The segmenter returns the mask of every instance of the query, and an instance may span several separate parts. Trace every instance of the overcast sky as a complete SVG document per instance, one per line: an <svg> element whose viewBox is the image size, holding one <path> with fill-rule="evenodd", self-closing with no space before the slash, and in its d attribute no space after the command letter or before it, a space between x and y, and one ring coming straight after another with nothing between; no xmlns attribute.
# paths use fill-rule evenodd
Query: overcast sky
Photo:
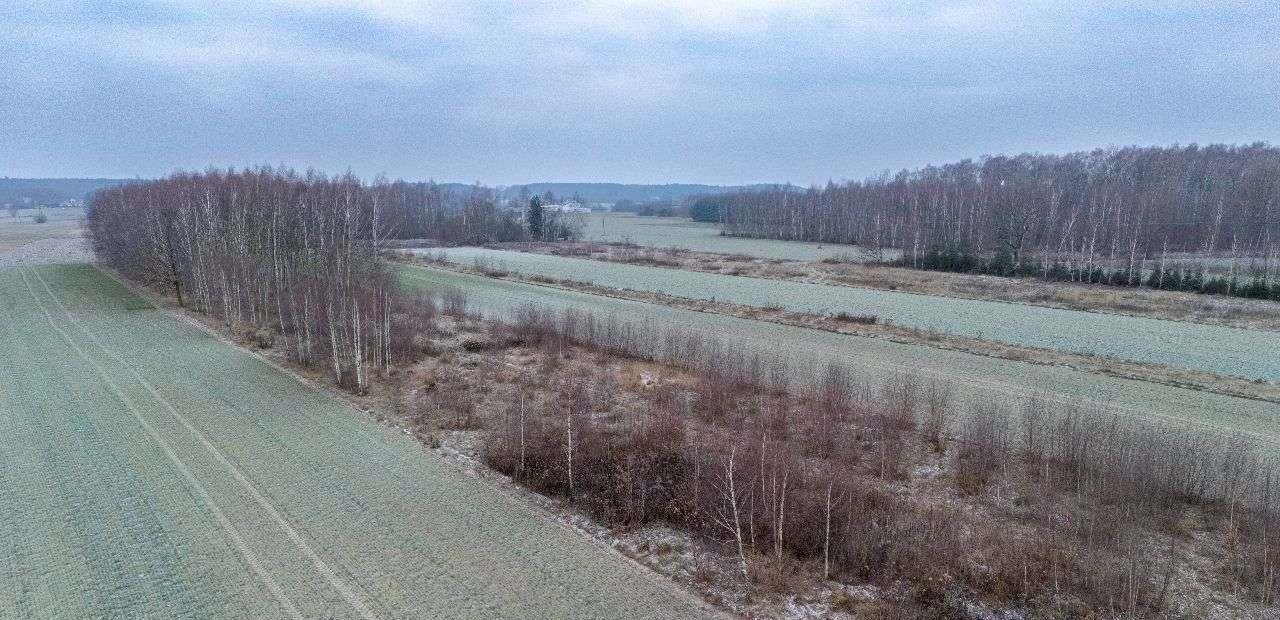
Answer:
<svg viewBox="0 0 1280 620"><path fill-rule="evenodd" d="M695 182L820 182L868 176L879 171L1002 152L1060 152L1108 145L1280 141L1280 2L974 2L928 3L779 0L543 2L414 2L406 0L35 1L3 0L0 4L0 176L145 176L214 165L280 164L365 175L501 184L544 181Z"/></svg>

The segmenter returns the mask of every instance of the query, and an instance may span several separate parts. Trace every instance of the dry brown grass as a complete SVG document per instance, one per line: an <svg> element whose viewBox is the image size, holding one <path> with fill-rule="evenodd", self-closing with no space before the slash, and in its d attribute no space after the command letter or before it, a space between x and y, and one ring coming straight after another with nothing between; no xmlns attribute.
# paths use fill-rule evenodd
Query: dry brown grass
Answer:
<svg viewBox="0 0 1280 620"><path fill-rule="evenodd" d="M884 618L959 612L966 591L980 607L1020 609L1068 617L1101 611L1136 617L1195 617L1178 611L1192 597L1209 597L1248 617L1257 608L1227 592L1202 587L1218 580L1224 513L1222 508L1197 509L1211 518L1181 525L1176 534L1177 565L1165 560L1169 536L1153 508L1122 512L1062 476L1053 487L1028 473L1044 469L1019 467L1010 436L1019 423L1011 413L995 410L967 417L979 421L960 431L939 456L933 443L906 424L883 424L874 417L846 448L866 456L842 463L841 511L851 511L859 528L840 527L839 580L874 584L896 593L875 601L834 598L831 606ZM467 364L465 348L454 349L467 375L449 388L466 394L460 401L474 402L485 442L481 450L494 466L542 492L568 498L606 524L638 524L654 519L701 531L697 521L689 522L692 487L652 470L632 469L638 463L690 458L690 445L713 455L738 428L750 436L754 415L791 410L796 417L771 432L791 439L799 459L820 470L835 466L804 447L817 403L781 393L762 403L749 387L727 388L687 370L595 352L575 345L554 351L523 336L490 338L502 343ZM819 542L803 532L821 532L821 478L806 480L794 469L788 520L791 525L786 551L778 557L767 535L771 527L759 514L749 564L752 579L747 598L753 606L822 590ZM565 419L573 401L592 402L579 421L578 484L570 496L563 466ZM530 420L525 468L517 467L512 433L515 399L522 395ZM617 485L634 479L605 472L637 472L652 484L664 480L674 486L643 499ZM865 400L873 408L898 402L919 404L924 398L905 383ZM878 456L883 443L896 442L896 474L886 475ZM734 571L711 575L704 567L699 581L710 590L723 590ZM694 417L675 414L691 398ZM904 427L905 433L890 435L880 429ZM1057 521L1071 526L1064 529L1046 525ZM1079 446L1094 441L1081 436Z"/></svg>

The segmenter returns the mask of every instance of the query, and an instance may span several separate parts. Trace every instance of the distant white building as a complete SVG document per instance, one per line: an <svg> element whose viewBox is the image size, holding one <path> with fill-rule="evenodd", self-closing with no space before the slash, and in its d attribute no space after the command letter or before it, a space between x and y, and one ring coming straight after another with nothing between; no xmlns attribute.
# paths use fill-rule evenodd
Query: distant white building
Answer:
<svg viewBox="0 0 1280 620"><path fill-rule="evenodd" d="M590 213L591 209L579 203L570 201L565 203L543 205L544 211L562 213Z"/></svg>

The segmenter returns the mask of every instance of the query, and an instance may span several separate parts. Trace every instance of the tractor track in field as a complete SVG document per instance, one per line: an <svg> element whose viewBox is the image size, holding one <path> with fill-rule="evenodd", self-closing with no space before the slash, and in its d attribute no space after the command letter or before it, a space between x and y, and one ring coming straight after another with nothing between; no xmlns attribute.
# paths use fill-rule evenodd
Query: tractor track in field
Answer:
<svg viewBox="0 0 1280 620"><path fill-rule="evenodd" d="M35 520L14 508L0 515L0 539L16 540L13 548L0 543L0 564L21 561L21 571L0 571L0 616L16 610L17 617L326 617L587 618L664 619L725 616L675 584L488 477L464 474L463 466L426 451L413 438L376 424L350 401L252 351L232 346L199 322L129 292L106 273L88 265L47 265L0 269L0 287L17 322L11 324L21 355L9 358L6 373L28 373L19 390L0 390L0 407L20 423L21 436L55 429L46 449L8 450L0 436L0 457L12 479L5 497L11 506L31 506ZM75 523L76 515L121 503L160 517L159 526L137 535L122 518L92 526ZM94 439L95 452L72 461L56 450ZM77 381L71 400L33 402L34 394L70 391L63 381ZM82 473L90 463L111 477L105 489ZM175 550L158 569L166 572L150 574L147 568L161 548ZM55 488L33 479L45 471L67 482ZM42 406L56 416L48 424L39 418ZM116 567L137 567L126 576Z"/></svg>
<svg viewBox="0 0 1280 620"><path fill-rule="evenodd" d="M613 558L636 570L637 575L677 597L689 597L691 593L632 557L619 553L614 544L600 538L592 532L565 520L565 514L548 503L544 496L534 493L503 477L479 476L463 462L450 457L446 462L461 474L473 477L501 495L534 511L548 523L569 534L588 542ZM288 377L304 388L323 395L339 406L350 409L356 415L365 414L365 406L330 385L321 384L263 354L239 345L223 333L184 311L166 306L156 298L155 294L134 284L109 269L95 265L98 271L136 294L157 310L227 345L227 347ZM699 601L703 617L724 620L736 617L715 606ZM374 443L391 457L397 456L382 443ZM376 438L361 427L355 431L372 439ZM407 435L410 429L401 429Z"/></svg>
<svg viewBox="0 0 1280 620"><path fill-rule="evenodd" d="M30 284L25 268L18 269L33 300L40 309L51 328L74 350L82 360L89 364L149 436L163 451L177 470L206 505L256 576L267 587L286 610L291 617L301 620L303 616L298 610L292 600L266 570L257 556L246 544L239 531L213 499L206 488L175 452L173 448L141 414L132 400L121 389L100 364L84 351L56 321ZM80 325L63 306L64 313L74 325ZM50 295L54 295L41 277L41 282ZM105 347L98 343L99 347L106 351ZM89 334L81 325L81 330Z"/></svg>

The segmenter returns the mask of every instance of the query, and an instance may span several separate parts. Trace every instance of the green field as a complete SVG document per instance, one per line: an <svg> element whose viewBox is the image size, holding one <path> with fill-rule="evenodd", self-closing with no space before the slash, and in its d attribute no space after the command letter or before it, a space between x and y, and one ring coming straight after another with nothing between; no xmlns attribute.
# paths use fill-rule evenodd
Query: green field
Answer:
<svg viewBox="0 0 1280 620"><path fill-rule="evenodd" d="M452 248L433 252L445 252L449 260L468 266L479 258L492 265L520 273L693 298L715 300L756 307L774 307L805 313L873 315L898 325L1025 346L1113 357L1280 383L1280 333L989 301L951 298L863 288L762 279L481 248Z"/></svg>
<svg viewBox="0 0 1280 620"><path fill-rule="evenodd" d="M925 347L693 311L483 277L426 267L401 266L404 281L425 290L455 287L467 292L472 308L503 318L519 306L530 302L556 309L570 308L602 315L616 314L627 320L662 326L682 327L765 355L777 354L791 361L801 372L818 371L829 361L838 361L858 370L867 381L881 381L900 373L914 373L926 379L952 380L961 405L1001 399L1015 403L1037 393L1056 400L1073 400L1148 420L1228 434L1240 433L1269 444L1280 446L1280 405L1157 384L1113 378L1060 367L1031 364Z"/></svg>
<svg viewBox="0 0 1280 620"><path fill-rule="evenodd" d="M769 259L815 261L830 257L834 258L872 260L859 246L811 243L807 242L741 238L721 236L719 224L697 222L684 218L638 216L626 213L591 213L586 216L583 232L583 240L606 242L628 242L643 246L662 248L675 247L696 251L744 255ZM898 252L890 250L883 258L894 259Z"/></svg>
<svg viewBox="0 0 1280 620"><path fill-rule="evenodd" d="M671 618L701 615L694 603L673 594L636 566L536 514L487 483L470 478L398 432L380 426L324 394L150 305L89 265L0 269L0 610L0 618Z"/></svg>

